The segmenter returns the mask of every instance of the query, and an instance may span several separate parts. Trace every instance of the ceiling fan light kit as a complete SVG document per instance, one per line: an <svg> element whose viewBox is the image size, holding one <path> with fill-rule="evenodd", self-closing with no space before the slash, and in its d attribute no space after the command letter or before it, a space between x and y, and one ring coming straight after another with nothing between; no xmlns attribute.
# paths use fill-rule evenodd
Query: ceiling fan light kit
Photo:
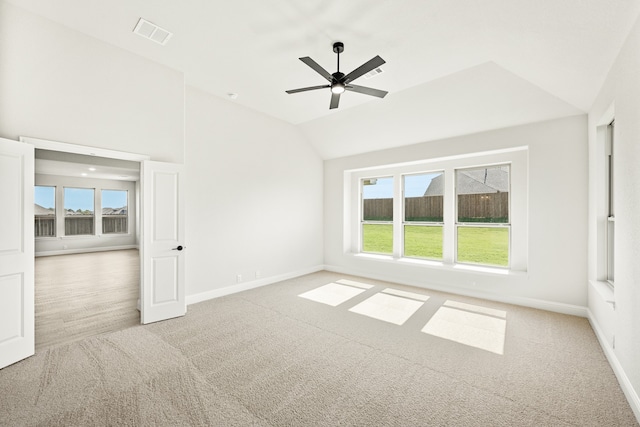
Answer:
<svg viewBox="0 0 640 427"><path fill-rule="evenodd" d="M314 86L291 90L287 90L286 93L290 94L321 89L330 88L332 95L329 109L333 109L338 108L340 95L346 91L351 91L381 98L384 98L389 92L351 84L351 82L379 67L386 62L379 56L375 57L346 75L340 72L340 55L344 50L344 44L336 41L333 45L333 50L337 55L337 71L331 74L309 57L298 58L327 80L330 84L326 85Z"/></svg>

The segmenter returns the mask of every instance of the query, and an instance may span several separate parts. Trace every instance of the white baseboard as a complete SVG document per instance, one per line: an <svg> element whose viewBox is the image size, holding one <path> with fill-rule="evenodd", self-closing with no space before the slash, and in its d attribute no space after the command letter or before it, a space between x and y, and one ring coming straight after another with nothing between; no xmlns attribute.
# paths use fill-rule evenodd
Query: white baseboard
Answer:
<svg viewBox="0 0 640 427"><path fill-rule="evenodd" d="M640 398L638 394L634 389L629 379L619 361L614 350L607 340L596 319L589 309L588 312L588 318L591 325L601 346L606 357L616 376L623 392L625 395L637 420L640 424Z"/></svg>
<svg viewBox="0 0 640 427"><path fill-rule="evenodd" d="M132 249L138 249L138 245L122 245L120 246L99 247L95 248L84 248L70 249L50 251L35 252L35 257L53 256L57 255L74 254L82 253L99 252L119 250Z"/></svg>
<svg viewBox="0 0 640 427"><path fill-rule="evenodd" d="M363 277L411 286L427 289L489 300L522 306L581 317L587 317L587 307L530 298L513 296L508 296L499 295L487 292L477 291L445 285L434 283L425 284L414 281L399 280L397 277L379 275L337 266L325 265L324 269L329 271Z"/></svg>
<svg viewBox="0 0 640 427"><path fill-rule="evenodd" d="M189 305L216 298L244 291L272 284L278 282L298 277L320 271L324 269L322 265L320 265L292 272L243 283L216 289L192 295L187 295L186 300L187 305Z"/></svg>

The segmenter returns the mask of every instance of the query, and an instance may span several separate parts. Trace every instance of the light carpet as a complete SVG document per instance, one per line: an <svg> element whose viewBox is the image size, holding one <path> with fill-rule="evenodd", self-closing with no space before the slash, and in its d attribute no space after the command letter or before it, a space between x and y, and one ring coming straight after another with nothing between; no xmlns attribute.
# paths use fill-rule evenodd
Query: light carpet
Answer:
<svg viewBox="0 0 640 427"><path fill-rule="evenodd" d="M190 306L186 317L128 329L44 349L33 357L0 370L0 424L8 426L37 425L180 425L333 426L337 425L392 426L630 426L638 425L586 319L327 272L321 272ZM482 307L489 313L506 312L503 355L420 331L446 302L449 307ZM348 310L388 288L415 293L429 297L402 326ZM335 307L297 296L344 278L374 285Z"/></svg>

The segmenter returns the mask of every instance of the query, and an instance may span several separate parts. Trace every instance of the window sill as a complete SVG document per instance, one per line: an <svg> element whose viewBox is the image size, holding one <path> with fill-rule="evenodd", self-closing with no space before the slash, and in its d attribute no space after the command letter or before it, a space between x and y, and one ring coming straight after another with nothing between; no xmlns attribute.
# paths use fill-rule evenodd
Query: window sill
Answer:
<svg viewBox="0 0 640 427"><path fill-rule="evenodd" d="M606 303L611 305L615 309L615 301L614 290L612 286L606 281L590 280L589 282L593 288L602 299Z"/></svg>
<svg viewBox="0 0 640 427"><path fill-rule="evenodd" d="M413 258L395 258L390 255L359 253L351 253L346 254L352 257L401 265L411 265L448 271L454 271L469 272L491 276L527 276L527 270L511 270L497 267L483 266L464 264L447 264L441 261L425 260Z"/></svg>

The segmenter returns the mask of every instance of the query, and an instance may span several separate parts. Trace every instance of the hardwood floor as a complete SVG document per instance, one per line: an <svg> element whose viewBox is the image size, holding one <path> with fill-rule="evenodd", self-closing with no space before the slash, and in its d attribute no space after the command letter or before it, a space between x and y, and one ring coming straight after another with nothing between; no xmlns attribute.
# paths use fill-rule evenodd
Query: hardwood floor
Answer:
<svg viewBox="0 0 640 427"><path fill-rule="evenodd" d="M125 329L140 323L140 314L136 307L139 294L139 250L125 250L42 257L35 258L35 337L36 351L43 348L107 332Z"/></svg>

